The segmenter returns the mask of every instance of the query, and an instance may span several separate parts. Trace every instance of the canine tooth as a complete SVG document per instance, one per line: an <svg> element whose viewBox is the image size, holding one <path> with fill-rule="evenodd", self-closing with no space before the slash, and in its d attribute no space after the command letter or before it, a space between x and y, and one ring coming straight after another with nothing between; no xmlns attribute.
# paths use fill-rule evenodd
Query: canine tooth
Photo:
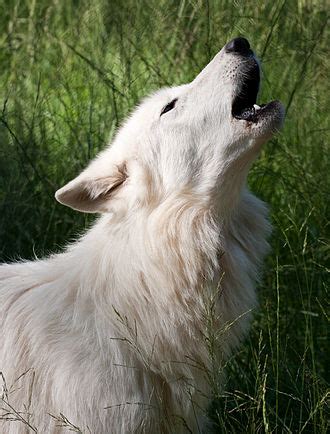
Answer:
<svg viewBox="0 0 330 434"><path fill-rule="evenodd" d="M255 104L252 106L256 109L254 110L259 110L261 107L256 104Z"/></svg>

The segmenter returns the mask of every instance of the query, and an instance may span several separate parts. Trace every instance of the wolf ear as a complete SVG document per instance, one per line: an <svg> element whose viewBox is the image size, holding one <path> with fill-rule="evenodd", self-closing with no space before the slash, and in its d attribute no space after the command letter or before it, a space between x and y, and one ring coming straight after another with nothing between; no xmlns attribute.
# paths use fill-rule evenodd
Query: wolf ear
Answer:
<svg viewBox="0 0 330 434"><path fill-rule="evenodd" d="M108 175L96 177L88 168L77 177L56 192L55 197L57 201L76 210L90 213L101 212L105 212L109 210L108 203L110 198L114 196L128 177L126 170L126 164L122 164L114 167L110 174Z"/></svg>

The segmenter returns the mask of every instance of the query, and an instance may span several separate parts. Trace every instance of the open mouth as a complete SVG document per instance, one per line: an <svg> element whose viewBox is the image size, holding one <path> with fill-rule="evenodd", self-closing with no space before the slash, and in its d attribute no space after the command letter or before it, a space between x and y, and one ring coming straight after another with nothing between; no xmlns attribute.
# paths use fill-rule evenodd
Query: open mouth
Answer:
<svg viewBox="0 0 330 434"><path fill-rule="evenodd" d="M256 104L260 81L260 71L259 66L254 59L247 71L244 71L243 76L239 85L238 91L232 103L232 115L235 119L248 121L250 122L257 123L260 116L268 107L272 103L259 105Z"/></svg>

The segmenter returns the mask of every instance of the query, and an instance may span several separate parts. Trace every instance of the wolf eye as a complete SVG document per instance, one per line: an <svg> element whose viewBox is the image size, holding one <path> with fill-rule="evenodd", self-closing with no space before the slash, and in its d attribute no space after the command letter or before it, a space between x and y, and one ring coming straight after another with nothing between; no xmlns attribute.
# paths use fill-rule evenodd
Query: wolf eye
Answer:
<svg viewBox="0 0 330 434"><path fill-rule="evenodd" d="M174 108L177 101L177 97L176 99L174 99L163 108L160 115L161 116L165 113L173 109Z"/></svg>

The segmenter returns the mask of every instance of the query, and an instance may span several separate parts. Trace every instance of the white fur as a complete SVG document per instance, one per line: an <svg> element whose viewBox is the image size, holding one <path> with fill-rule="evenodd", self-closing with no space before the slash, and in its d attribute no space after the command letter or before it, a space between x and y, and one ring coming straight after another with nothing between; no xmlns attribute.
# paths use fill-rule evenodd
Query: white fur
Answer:
<svg viewBox="0 0 330 434"><path fill-rule="evenodd" d="M244 58L221 51L191 84L161 90L141 103L119 131L113 143L92 162L83 173L57 192L58 200L78 210L103 213L91 229L63 253L42 260L1 265L0 270L0 322L1 332L0 369L3 373L3 411L11 421L0 422L0 432L11 434L23 433L27 422L41 433L67 433L50 414L60 418L60 413L84 432L99 434L133 433L198 432L211 389L209 373L213 367L207 337L209 331L207 305L220 281L220 293L216 295L214 328L226 330L221 336L218 362L225 361L247 331L251 309L256 305L255 284L260 263L267 249L266 238L270 230L265 205L247 190L245 183L248 170L263 143L280 124L284 113L280 111L254 125L231 117L232 100L244 70ZM178 99L174 109L160 116L161 109L174 98Z"/></svg>

